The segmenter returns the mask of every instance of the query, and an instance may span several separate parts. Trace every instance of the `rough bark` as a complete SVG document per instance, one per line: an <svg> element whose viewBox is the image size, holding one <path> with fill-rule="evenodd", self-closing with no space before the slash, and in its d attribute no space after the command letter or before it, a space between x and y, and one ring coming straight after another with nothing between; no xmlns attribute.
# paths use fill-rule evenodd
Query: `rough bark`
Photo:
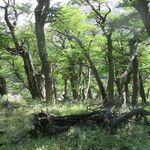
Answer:
<svg viewBox="0 0 150 150"><path fill-rule="evenodd" d="M124 87L125 91L126 101L129 105L130 102L130 100L129 87L128 86L132 78L131 79L132 71L131 69L129 72L128 70L128 72L123 82L124 82Z"/></svg>
<svg viewBox="0 0 150 150"><path fill-rule="evenodd" d="M113 49L111 35L110 33L106 38L107 38L107 44L108 50L107 54L108 60L108 72L109 76L108 78L107 89L108 93L107 95L108 99L107 97L108 103L108 107L112 107L114 104L114 66L112 52L113 54Z"/></svg>
<svg viewBox="0 0 150 150"><path fill-rule="evenodd" d="M130 102L130 97L128 84L123 85L126 87L124 87L125 89L125 96L127 104L131 103Z"/></svg>
<svg viewBox="0 0 150 150"><path fill-rule="evenodd" d="M31 93L32 97L32 98L36 99L34 98L44 98L44 96L42 92L43 87L42 86L43 83L38 80L39 76L36 75L32 61L31 55L27 51L23 49L23 52L21 53L22 59L23 57L24 67L25 71L27 76L29 89Z"/></svg>
<svg viewBox="0 0 150 150"><path fill-rule="evenodd" d="M126 93L125 92L124 85L121 79L117 78L115 82L116 84L117 89L120 101L119 104L120 105L126 104L126 99L125 95Z"/></svg>
<svg viewBox="0 0 150 150"><path fill-rule="evenodd" d="M133 107L137 105L138 98L139 88L139 67L137 55L137 40L133 38L133 40L132 38L129 42L129 46L131 54L131 56L135 56L133 57L132 66L132 78L133 82L132 89L132 95L131 102Z"/></svg>
<svg viewBox="0 0 150 150"><path fill-rule="evenodd" d="M139 85L140 84L139 88L140 92L139 90L140 94L141 98L142 98L142 102L143 104L147 103L145 91L143 83L143 81L141 73L139 73L139 83L140 81Z"/></svg>
<svg viewBox="0 0 150 150"><path fill-rule="evenodd" d="M40 58L42 66L42 71L44 75L45 79L45 83L46 97L46 102L52 102L52 87L51 70L50 63L48 59L48 54L46 48L45 41L45 37L44 28L48 13L49 13L49 9L50 1L48 0L38 0L38 4L35 9L35 28L37 41L37 45Z"/></svg>
<svg viewBox="0 0 150 150"><path fill-rule="evenodd" d="M35 136L38 136L39 134L44 136L47 135L53 136L62 132L66 131L71 127L75 125L83 125L90 126L94 124L95 124L102 127L107 130L112 132L116 131L121 124L125 123L134 116L135 116L139 115L145 119L146 119L146 116L150 115L150 112L147 111L143 109L137 109L133 110L130 110L132 111L122 114L124 115L119 116L113 115L115 114L108 114L107 112L103 111L88 112L83 114L73 115L60 116L50 115L48 113L42 112L34 116L34 129L30 131L31 134Z"/></svg>
<svg viewBox="0 0 150 150"><path fill-rule="evenodd" d="M139 77L138 62L137 57L136 57L133 62L133 79L132 94L132 106L136 106L137 104L138 99L139 87Z"/></svg>
<svg viewBox="0 0 150 150"><path fill-rule="evenodd" d="M6 83L6 79L2 76L0 76L0 92L1 96L2 96L6 94L7 94Z"/></svg>

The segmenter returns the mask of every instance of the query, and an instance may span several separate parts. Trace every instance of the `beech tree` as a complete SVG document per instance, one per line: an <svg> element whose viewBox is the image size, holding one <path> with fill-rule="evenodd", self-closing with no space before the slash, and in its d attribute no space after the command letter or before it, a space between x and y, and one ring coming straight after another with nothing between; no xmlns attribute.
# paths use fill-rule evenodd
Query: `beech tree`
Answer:
<svg viewBox="0 0 150 150"><path fill-rule="evenodd" d="M38 76L36 72L35 71L34 66L32 60L32 58L29 52L24 48L23 44L24 43L20 44L15 33L15 27L16 27L19 15L23 13L18 13L15 3L15 1L11 2L13 1L8 0L8 2L5 2L4 0L5 6L3 7L2 5L1 8L4 9L4 18L11 35L14 46L15 47L12 47L8 45L4 45L5 50L9 52L14 55L20 55L22 57L24 64L24 69L26 73L28 81L28 87L32 96L33 99L38 98L43 98L43 95L41 90L41 86L38 81ZM11 12L9 12L10 7L13 11ZM12 22L11 17L14 18L13 23Z"/></svg>
<svg viewBox="0 0 150 150"><path fill-rule="evenodd" d="M48 54L46 48L45 37L44 28L49 11L50 0L38 0L37 3L38 1L37 7L35 9L35 28L37 41L37 45L39 54L41 60L42 68L42 73L44 74L45 80L46 99L47 102L52 102L52 84L51 71L50 62L48 58Z"/></svg>

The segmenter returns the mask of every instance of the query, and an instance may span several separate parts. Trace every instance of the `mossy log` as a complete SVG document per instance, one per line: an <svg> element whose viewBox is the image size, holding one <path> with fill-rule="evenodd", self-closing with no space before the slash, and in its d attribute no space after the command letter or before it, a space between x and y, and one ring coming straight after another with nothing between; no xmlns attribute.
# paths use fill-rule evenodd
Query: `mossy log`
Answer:
<svg viewBox="0 0 150 150"><path fill-rule="evenodd" d="M144 118L145 119L147 115L150 115L150 112L140 108L141 109L135 109L123 114L119 116L114 115L113 113L109 113L102 111L89 112L87 113L74 115L56 116L45 112L41 112L35 115L34 118L34 129L30 131L30 135L31 134L35 136L42 135L55 135L68 130L71 127L75 125L83 125L90 126L94 124L98 125L107 130L112 132L116 131L119 126L120 125L126 122L134 116L136 116L138 115Z"/></svg>

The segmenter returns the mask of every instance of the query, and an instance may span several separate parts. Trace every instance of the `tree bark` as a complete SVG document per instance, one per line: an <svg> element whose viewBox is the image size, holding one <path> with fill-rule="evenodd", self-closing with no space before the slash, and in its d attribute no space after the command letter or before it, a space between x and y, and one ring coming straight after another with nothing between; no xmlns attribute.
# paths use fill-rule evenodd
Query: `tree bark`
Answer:
<svg viewBox="0 0 150 150"><path fill-rule="evenodd" d="M132 106L136 106L137 104L138 99L139 87L139 77L138 62L137 58L136 56L133 62L133 79L132 94Z"/></svg>
<svg viewBox="0 0 150 150"><path fill-rule="evenodd" d="M73 98L74 100L78 100L79 96L78 98L79 95L78 94L78 85L79 87L78 81L79 83L78 79L78 75L75 71L75 64L72 62L70 62L70 65L68 69L69 69L69 74L71 86Z"/></svg>
<svg viewBox="0 0 150 150"><path fill-rule="evenodd" d="M138 0L138 1L135 5L134 4L135 10L136 8L139 13L144 24L148 34L150 37L150 13L148 4L150 3L148 0Z"/></svg>
<svg viewBox="0 0 150 150"><path fill-rule="evenodd" d="M119 97L120 100L119 103L120 106L124 104L126 104L126 95L124 87L124 85L121 79L117 78L115 82L116 84Z"/></svg>
<svg viewBox="0 0 150 150"><path fill-rule="evenodd" d="M57 91L56 84L56 80L53 76L52 80L53 90L54 99L57 100Z"/></svg>
<svg viewBox="0 0 150 150"><path fill-rule="evenodd" d="M69 115L63 116L59 116L51 115L45 112L43 112L39 113L34 116L34 129L28 132L33 136L33 135L36 136L42 135L44 136L49 135L51 136L62 133L62 132L66 131L71 127L75 125L84 125L88 126L97 125L102 127L108 131L111 131L111 133L114 133L118 128L121 124L125 123L134 116L135 116L139 115L145 119L146 117L146 116L150 115L150 112L143 109L134 109L129 112L125 113L120 116L117 116L113 114L109 114L103 111L88 112L83 114Z"/></svg>
<svg viewBox="0 0 150 150"><path fill-rule="evenodd" d="M68 95L68 89L67 91L68 87L67 89L68 82L67 84L68 79L66 77L64 80L64 95L63 93L64 99L67 99Z"/></svg>
<svg viewBox="0 0 150 150"><path fill-rule="evenodd" d="M143 83L143 81L141 73L139 73L139 83L140 81L139 85L140 84L139 88L140 92L140 95L142 99L142 103L145 104L147 103L145 91Z"/></svg>
<svg viewBox="0 0 150 150"><path fill-rule="evenodd" d="M139 87L139 67L137 55L137 40L133 38L133 40L132 38L129 42L129 46L131 54L131 57L134 56L133 58L132 65L132 78L133 82L132 89L132 97L131 102L133 107L135 107L137 104L138 99Z"/></svg>
<svg viewBox="0 0 150 150"><path fill-rule="evenodd" d="M24 66L25 71L27 76L29 89L31 93L32 97L32 98L36 99L34 98L44 98L44 96L42 92L43 87L42 86L42 82L39 82L39 81L38 77L39 78L36 74L34 68L31 57L28 51L24 50L23 50L21 54L22 58L23 58Z"/></svg>
<svg viewBox="0 0 150 150"><path fill-rule="evenodd" d="M1 96L2 96L6 94L7 94L6 83L6 79L2 76L0 76L0 92Z"/></svg>
<svg viewBox="0 0 150 150"><path fill-rule="evenodd" d="M107 86L108 93L107 95L108 99L107 97L108 103L108 107L112 107L114 104L114 66L112 52L113 54L113 49L111 35L113 34L110 34L106 36L107 40L107 46L108 50L107 54L108 60L108 74L109 74Z"/></svg>
<svg viewBox="0 0 150 150"><path fill-rule="evenodd" d="M101 80L97 69L95 65L87 52L86 54L85 52L85 56L89 63L92 71L96 80L100 91L102 96L103 101L103 105L106 106L107 102L107 97L103 84Z"/></svg>
<svg viewBox="0 0 150 150"><path fill-rule="evenodd" d="M37 45L40 58L42 65L42 71L44 75L45 79L45 83L46 97L46 102L52 102L52 87L51 70L50 63L48 59L48 54L46 48L45 41L45 37L44 28L47 17L49 10L50 1L48 0L38 0L38 4L35 9L35 28L37 41Z"/></svg>
<svg viewBox="0 0 150 150"><path fill-rule="evenodd" d="M92 99L93 98L91 88L90 89L91 81L91 70L92 69L88 68L88 80L86 92L85 97L85 99L89 99L87 98Z"/></svg>

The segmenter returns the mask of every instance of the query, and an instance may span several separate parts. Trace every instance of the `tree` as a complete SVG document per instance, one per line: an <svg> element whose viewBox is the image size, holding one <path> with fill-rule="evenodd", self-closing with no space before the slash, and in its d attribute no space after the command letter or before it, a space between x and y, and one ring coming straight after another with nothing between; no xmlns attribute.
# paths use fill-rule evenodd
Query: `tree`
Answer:
<svg viewBox="0 0 150 150"><path fill-rule="evenodd" d="M18 13L15 5L15 1L11 2L12 1L5 2L4 0L5 6L6 7L0 7L3 8L5 12L4 17L6 23L8 28L9 28L12 39L13 42L15 47L11 47L4 45L5 50L6 50L12 54L15 55L20 55L22 57L24 64L24 69L26 73L28 81L28 87L32 96L33 99L38 98L43 98L43 95L40 89L41 86L38 81L32 60L32 58L29 52L19 43L15 33L15 26L16 26L19 15L19 13ZM13 23L11 23L10 16L11 14L11 18L13 15L15 19L14 18ZM10 6L13 10L13 14L9 13L9 10Z"/></svg>
<svg viewBox="0 0 150 150"><path fill-rule="evenodd" d="M127 6L134 7L138 12L142 20L147 31L148 35L150 35L150 15L149 2L150 4L149 0L125 0L123 1L126 7Z"/></svg>
<svg viewBox="0 0 150 150"><path fill-rule="evenodd" d="M150 2L147 0L137 0L137 2L133 2L133 5L140 15L143 22L147 31L147 32L149 35L150 37L150 10L149 12L150 8L149 10L149 4Z"/></svg>
<svg viewBox="0 0 150 150"><path fill-rule="evenodd" d="M45 83L46 97L46 102L52 102L52 87L51 70L50 63L48 59L48 54L46 48L45 41L45 37L44 28L49 11L50 0L39 0L38 3L37 7L35 9L35 28L37 41L37 45L39 54L41 61L42 67L42 71L44 75L45 79Z"/></svg>
<svg viewBox="0 0 150 150"><path fill-rule="evenodd" d="M88 34L89 30L91 30L95 28L94 26L89 27L91 26L83 21L82 18L84 19L86 15L82 15L81 14L79 19L78 15L80 11L82 14L82 10L79 9L71 6L69 7L71 8L67 7L62 8L62 14L63 14L60 19L56 22L55 23L54 30L63 35L67 38L70 43L70 45L72 44L76 45L76 49L78 49L78 55L81 55L85 57L89 64L93 74L96 80L100 93L101 91L103 101L107 100L106 99L106 95L104 87L102 82L98 71L93 61L92 60L89 52L90 52L91 47L90 47L94 39L93 38L89 32ZM68 22L68 17L71 16L72 16L70 25ZM83 37L85 37L86 43L83 42ZM60 21L59 20L64 20L64 24ZM75 23L77 26L76 28L74 25ZM77 37L77 35L80 35L80 37ZM69 10L72 8L72 11ZM82 37L82 40L79 38ZM69 12L67 13L64 12ZM81 31L81 35L80 33Z"/></svg>

